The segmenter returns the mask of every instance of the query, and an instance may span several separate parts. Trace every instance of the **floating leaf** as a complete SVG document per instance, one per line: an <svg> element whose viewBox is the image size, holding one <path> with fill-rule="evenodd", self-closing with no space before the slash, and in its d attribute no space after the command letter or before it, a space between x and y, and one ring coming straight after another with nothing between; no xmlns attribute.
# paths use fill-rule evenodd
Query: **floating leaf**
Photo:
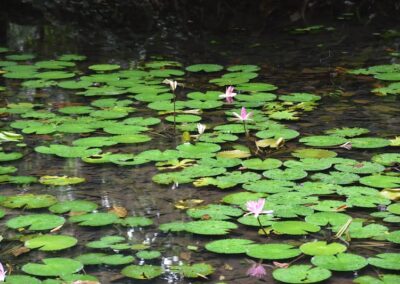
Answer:
<svg viewBox="0 0 400 284"><path fill-rule="evenodd" d="M281 222L276 222L272 224L272 229L278 234L300 235L305 235L309 233L314 233L320 231L320 227L316 225L309 223L301 221L279 221Z"/></svg>
<svg viewBox="0 0 400 284"><path fill-rule="evenodd" d="M185 277L190 278L196 278L201 277L203 278L213 273L214 272L214 268L209 264L203 263L196 263L192 265L189 265L171 266L171 270L173 271L181 274Z"/></svg>
<svg viewBox="0 0 400 284"><path fill-rule="evenodd" d="M77 223L82 226L103 226L112 224L117 222L118 221L118 217L114 214L110 213L90 213L88 214L80 215L69 217L69 221L73 223Z"/></svg>
<svg viewBox="0 0 400 284"><path fill-rule="evenodd" d="M300 246L300 249L304 254L316 256L314 255L333 255L344 252L347 249L345 245L338 243L333 243L327 244L327 242L325 241L318 241L314 242L309 242L304 244Z"/></svg>
<svg viewBox="0 0 400 284"><path fill-rule="evenodd" d="M121 274L127 277L135 279L142 279L146 280L148 279L152 279L161 275L163 272L162 268L160 266L148 265L130 265L121 270Z"/></svg>
<svg viewBox="0 0 400 284"><path fill-rule="evenodd" d="M300 255L301 251L293 246L286 244L256 244L250 246L247 251L246 254L251 257L259 259L263 259L276 260L292 258Z"/></svg>
<svg viewBox="0 0 400 284"><path fill-rule="evenodd" d="M41 261L45 264L32 263L28 263L22 266L22 271L29 274L39 276L57 276L75 273L83 269L83 265L78 261L67 258L45 258Z"/></svg>
<svg viewBox="0 0 400 284"><path fill-rule="evenodd" d="M224 235L229 233L229 230L238 228L237 227L237 225L231 222L215 220L208 220L204 221L194 221L186 223L185 228L186 231L196 234L205 235Z"/></svg>
<svg viewBox="0 0 400 284"><path fill-rule="evenodd" d="M76 245L78 241L76 238L70 236L62 235L43 235L41 236L35 237L26 241L24 245L28 248L33 249L38 249L41 251L53 251L66 249Z"/></svg>
<svg viewBox="0 0 400 284"><path fill-rule="evenodd" d="M273 271L273 277L277 280L286 283L300 284L303 283L315 283L323 281L331 277L331 272L326 269L318 267L313 267L310 265L293 265L287 268L279 268Z"/></svg>
<svg viewBox="0 0 400 284"><path fill-rule="evenodd" d="M379 254L374 257L372 257L368 258L368 260L369 264L373 265L373 266L385 269L396 270L400 270L400 253L381 253L383 254Z"/></svg>
<svg viewBox="0 0 400 284"><path fill-rule="evenodd" d="M335 271L355 271L363 268L368 265L367 259L361 256L353 254L347 253L343 253L336 255L323 255L315 256L311 259L311 263L319 267Z"/></svg>
<svg viewBox="0 0 400 284"><path fill-rule="evenodd" d="M250 246L254 244L254 242L250 240L242 239L236 239L232 238L230 239L224 239L210 242L205 245L205 248L209 251L216 253L225 254L235 254L246 253L246 252ZM251 218L255 219L254 217Z"/></svg>
<svg viewBox="0 0 400 284"><path fill-rule="evenodd" d="M7 221L6 226L15 229L19 229L27 227L28 230L34 230L32 231L41 230L49 230L64 225L65 219L61 217L55 215L47 214L31 214L27 215L15 217Z"/></svg>

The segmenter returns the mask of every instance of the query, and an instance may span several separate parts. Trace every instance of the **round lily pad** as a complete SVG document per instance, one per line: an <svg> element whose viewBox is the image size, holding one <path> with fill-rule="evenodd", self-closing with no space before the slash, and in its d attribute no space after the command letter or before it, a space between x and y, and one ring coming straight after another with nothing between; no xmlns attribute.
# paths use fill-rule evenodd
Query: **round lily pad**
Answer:
<svg viewBox="0 0 400 284"><path fill-rule="evenodd" d="M187 67L186 68L187 71L194 72L201 72L199 71L208 72L217 72L222 70L223 68L223 66L215 64L194 64L196 65L191 65Z"/></svg>
<svg viewBox="0 0 400 284"><path fill-rule="evenodd" d="M355 254L345 253L334 255L323 255L315 256L311 259L311 263L319 267L335 271L354 271L359 270L368 265L368 260L363 257Z"/></svg>
<svg viewBox="0 0 400 284"><path fill-rule="evenodd" d="M235 254L246 253L246 252L250 246L254 244L254 242L250 240L242 239L236 239L233 238L229 239L225 239L214 241L211 242L206 244L205 248L209 251L216 253L225 254Z"/></svg>
<svg viewBox="0 0 400 284"><path fill-rule="evenodd" d="M244 213L243 212L240 208L236 208L231 206L215 204L210 204L208 205L199 207L191 208L185 212L191 217L194 218L202 218L205 216L210 219L217 220L226 220L231 218L232 217L236 217L240 216Z"/></svg>
<svg viewBox="0 0 400 284"><path fill-rule="evenodd" d="M281 222L276 222L272 224L272 228L275 232L279 234L298 235L305 235L309 233L314 233L320 231L320 227L317 225L301 221L279 221Z"/></svg>
<svg viewBox="0 0 400 284"><path fill-rule="evenodd" d="M263 259L276 260L292 258L297 256L301 254L300 250L291 245L285 244L256 244L249 247L246 253L248 256L253 257L259 259Z"/></svg>
<svg viewBox="0 0 400 284"><path fill-rule="evenodd" d="M343 144L347 141L345 138L339 136L327 135L325 136L310 136L302 138L299 141L307 145L307 146L324 147L328 147L337 146Z"/></svg>
<svg viewBox="0 0 400 284"><path fill-rule="evenodd" d="M379 254L374 257L372 257L368 258L368 263L372 265L380 268L392 270L400 270L400 253L381 253L383 254Z"/></svg>
<svg viewBox="0 0 400 284"><path fill-rule="evenodd" d="M39 230L50 230L54 228L58 227L64 224L65 220L64 218L56 215L48 214L29 214L31 215L26 215L15 217L7 221L6 226L13 229L28 228L26 229L34 231Z"/></svg>
<svg viewBox="0 0 400 284"><path fill-rule="evenodd" d="M105 71L109 71L116 70L120 68L120 66L116 64L95 64L97 65L92 65L88 67L90 69L96 71L101 71L101 72Z"/></svg>
<svg viewBox="0 0 400 284"><path fill-rule="evenodd" d="M350 142L353 148L369 149L370 148L380 148L385 147L390 145L390 141L386 139L375 137L364 137L362 138L354 138L350 139Z"/></svg>
<svg viewBox="0 0 400 284"><path fill-rule="evenodd" d="M137 251L136 256L139 258L148 260L153 259L159 258L161 255L162 254L158 251L152 250L153 251L147 250L143 250L138 252Z"/></svg>
<svg viewBox="0 0 400 284"><path fill-rule="evenodd" d="M72 200L70 201L63 201L55 204L50 207L49 208L50 211L54 213L60 214L70 212L90 212L97 209L98 205L95 203L90 201L82 200Z"/></svg>
<svg viewBox="0 0 400 284"><path fill-rule="evenodd" d="M23 194L21 195L9 196L0 201L0 205L1 205L8 208L18 208L35 209L48 207L56 203L58 201L57 200L54 196L50 195L41 195L27 194Z"/></svg>
<svg viewBox="0 0 400 284"><path fill-rule="evenodd" d="M333 255L344 252L348 248L344 245L339 243L333 243L327 244L327 242L325 241L317 241L315 242L309 242L304 244L300 246L300 249L304 254L316 256L317 255Z"/></svg>
<svg viewBox="0 0 400 284"><path fill-rule="evenodd" d="M292 152L292 156L299 158L317 158L315 159L324 158L332 158L337 156L337 153L333 151L321 149L299 149Z"/></svg>
<svg viewBox="0 0 400 284"><path fill-rule="evenodd" d="M249 169L258 170L269 170L277 168L279 168L282 164L281 160L269 158L264 160L258 159L259 158L256 158L252 159L244 160L242 163L243 167L245 167Z"/></svg>
<svg viewBox="0 0 400 284"><path fill-rule="evenodd" d="M286 283L300 284L303 283L315 283L323 281L331 277L331 272L324 268L317 267L313 267L310 265L292 265L287 268L279 268L273 271L273 277L277 280Z"/></svg>
<svg viewBox="0 0 400 284"><path fill-rule="evenodd" d="M76 238L70 236L62 235L44 235L36 237L35 237L26 241L25 240L25 245L27 248L34 249L38 249L42 251L53 251L66 249L76 245L78 241Z"/></svg>
<svg viewBox="0 0 400 284"><path fill-rule="evenodd" d="M194 221L186 223L185 228L186 231L196 234L205 235L223 235L228 234L230 230L238 228L237 227L237 225L231 222L226 221L212 220L207 220L203 221Z"/></svg>
<svg viewBox="0 0 400 284"><path fill-rule="evenodd" d="M197 278L201 277L203 278L213 273L214 272L214 268L209 264L205 263L196 263L192 265L189 265L171 266L171 270L177 273L179 273L188 278Z"/></svg>
<svg viewBox="0 0 400 284"><path fill-rule="evenodd" d="M90 213L88 214L80 215L69 217L69 221L73 223L77 223L81 226L103 226L112 224L118 221L118 217L114 214L110 213Z"/></svg>
<svg viewBox="0 0 400 284"><path fill-rule="evenodd" d="M163 272L162 268L160 266L148 265L130 265L121 270L121 274L127 277L135 279L141 279L145 280L152 279L161 275Z"/></svg>
<svg viewBox="0 0 400 284"><path fill-rule="evenodd" d="M52 277L68 274L72 274L77 272L83 269L83 265L78 261L72 259L66 258L44 258L42 260L43 264L33 263L28 263L22 266L22 271L29 274L39 276L54 276Z"/></svg>

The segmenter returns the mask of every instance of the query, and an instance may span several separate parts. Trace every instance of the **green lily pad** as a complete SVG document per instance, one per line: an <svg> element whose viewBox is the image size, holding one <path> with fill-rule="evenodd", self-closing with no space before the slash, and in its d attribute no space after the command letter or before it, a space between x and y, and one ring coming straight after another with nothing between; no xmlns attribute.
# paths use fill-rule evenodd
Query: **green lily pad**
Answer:
<svg viewBox="0 0 400 284"><path fill-rule="evenodd" d="M282 95L278 98L281 100L289 102L310 102L317 101L321 99L321 97L317 95L306 93L292 93L288 95Z"/></svg>
<svg viewBox="0 0 400 284"><path fill-rule="evenodd" d="M57 198L51 195L45 195L23 194L21 195L9 196L0 201L0 205L9 208L15 208L36 209L49 207L57 202Z"/></svg>
<svg viewBox="0 0 400 284"><path fill-rule="evenodd" d="M52 154L65 158L73 158L86 157L98 154L102 151L101 150L97 148L89 149L86 147L74 146L70 146L55 144L53 144L48 147L44 146L41 146L35 147L35 151L39 153L46 154Z"/></svg>
<svg viewBox="0 0 400 284"><path fill-rule="evenodd" d="M118 217L114 214L110 213L90 213L88 214L80 215L69 217L69 221L73 223L77 223L81 226L104 226L112 224L117 222L118 221Z"/></svg>
<svg viewBox="0 0 400 284"><path fill-rule="evenodd" d="M73 73L62 71L48 71L46 72L38 73L34 76L37 78L45 80L50 80L65 79L70 78L75 76L75 74Z"/></svg>
<svg viewBox="0 0 400 284"><path fill-rule="evenodd" d="M23 155L21 153L15 152L4 153L6 152L0 152L0 162L3 162L17 160L23 157Z"/></svg>
<svg viewBox="0 0 400 284"><path fill-rule="evenodd" d="M45 264L32 263L28 263L22 266L22 271L29 274L37 276L57 276L75 273L83 269L83 265L78 261L72 259L66 258L45 258L41 261Z"/></svg>
<svg viewBox="0 0 400 284"><path fill-rule="evenodd" d="M331 272L326 269L318 267L313 267L310 265L292 265L287 268L279 268L273 271L273 277L277 280L286 283L300 284L303 283L315 283L323 281L331 277Z"/></svg>
<svg viewBox="0 0 400 284"><path fill-rule="evenodd" d="M66 249L76 245L78 241L76 238L70 236L62 235L40 235L42 236L35 237L26 241L24 245L28 248L33 249L38 249L41 251L53 251Z"/></svg>
<svg viewBox="0 0 400 284"><path fill-rule="evenodd" d="M317 255L333 255L344 252L348 248L344 245L339 243L333 243L327 244L327 242L325 241L317 241L315 242L309 242L304 244L300 246L300 249L304 254L316 256Z"/></svg>
<svg viewBox="0 0 400 284"><path fill-rule="evenodd" d="M394 164L396 163L400 163L400 153L382 153L384 154L379 154L372 157L372 161L376 163L378 163L385 166L389 166Z"/></svg>
<svg viewBox="0 0 400 284"><path fill-rule="evenodd" d="M243 192L237 192L239 193L234 193L227 195L222 198L222 201L229 204L240 205L242 205L248 202L249 201L257 200L260 198L265 197L265 194L261 193Z"/></svg>
<svg viewBox="0 0 400 284"><path fill-rule="evenodd" d="M353 138L349 140L353 148L369 149L372 148L380 148L385 147L390 145L390 141L386 139L374 137L365 137L361 138Z"/></svg>
<svg viewBox="0 0 400 284"><path fill-rule="evenodd" d="M307 171L320 171L325 170L331 167L332 166L332 162L330 159L326 158L319 159L311 158L306 158L299 161L290 160L286 161L285 161L284 165L285 167L302 169L302 170Z"/></svg>
<svg viewBox="0 0 400 284"><path fill-rule="evenodd" d="M69 212L90 212L96 210L98 206L96 203L90 201L82 200L72 200L70 201L63 201L55 204L50 207L49 208L50 211L54 213L61 214Z"/></svg>
<svg viewBox="0 0 400 284"><path fill-rule="evenodd" d="M340 226L345 224L351 217L348 215L343 213L333 212L318 212L305 217L306 222L317 225L322 226L324 226L328 225L340 227Z"/></svg>
<svg viewBox="0 0 400 284"><path fill-rule="evenodd" d="M381 253L383 254L379 254L374 257L372 257L368 258L368 263L376 267L392 270L400 270L400 253Z"/></svg>
<svg viewBox="0 0 400 284"><path fill-rule="evenodd" d="M362 184L373 187L382 188L395 188L400 186L400 177L395 176L377 175L372 175L370 176L363 177L358 181Z"/></svg>
<svg viewBox="0 0 400 284"><path fill-rule="evenodd" d="M356 278L353 282L355 283L362 284L395 284L400 282L400 276L398 275L384 274L380 274L377 278L367 275Z"/></svg>
<svg viewBox="0 0 400 284"><path fill-rule="evenodd" d="M111 71L116 70L120 68L120 66L116 64L95 64L97 65L92 65L88 67L88 69L96 71L104 72L105 71Z"/></svg>
<svg viewBox="0 0 400 284"><path fill-rule="evenodd" d="M226 221L214 220L206 220L204 221L194 221L186 223L185 228L186 231L196 234L205 235L224 235L229 233L229 230L236 229L237 225L231 222Z"/></svg>
<svg viewBox="0 0 400 284"><path fill-rule="evenodd" d="M60 226L64 224L65 219L56 215L46 214L31 214L27 215L15 217L7 221L6 226L13 229L28 228L26 229L34 231L39 230L50 230Z"/></svg>
<svg viewBox="0 0 400 284"><path fill-rule="evenodd" d="M279 168L282 164L281 160L275 159L270 158L263 160L257 158L253 158L255 159L249 159L242 162L243 167L250 169L257 170L269 170Z"/></svg>
<svg viewBox="0 0 400 284"><path fill-rule="evenodd" d="M225 239L213 241L206 244L205 247L207 250L215 253L226 254L235 254L246 253L246 252L251 245L254 245L254 242L250 240L242 239L236 239L232 238L230 239Z"/></svg>
<svg viewBox="0 0 400 284"><path fill-rule="evenodd" d="M98 265L103 264L115 266L118 265L128 264L134 261L135 258L132 256L126 256L121 254L117 254L109 255L102 253L89 253L85 254L82 254L74 259L78 261L85 265Z"/></svg>
<svg viewBox="0 0 400 284"><path fill-rule="evenodd" d="M284 259L292 258L300 255L301 251L293 246L288 244L254 244L249 247L246 253L248 256L259 259L277 260Z"/></svg>
<svg viewBox="0 0 400 284"><path fill-rule="evenodd" d="M187 67L186 68L187 71L194 72L202 72L200 71L207 72L217 72L222 70L223 68L223 66L215 64L194 64L196 65L191 65Z"/></svg>
<svg viewBox="0 0 400 284"><path fill-rule="evenodd" d="M125 238L120 236L104 236L106 237L101 237L100 240L90 242L86 244L87 247L97 249L104 249L108 248L115 249L122 249L121 246L127 247L124 249L127 249L131 247L127 243L123 243L125 242Z"/></svg>
<svg viewBox="0 0 400 284"><path fill-rule="evenodd" d="M325 136L310 136L302 138L299 141L303 143L308 146L321 147L327 147L338 146L348 141L344 138L339 136L327 135Z"/></svg>
<svg viewBox="0 0 400 284"><path fill-rule="evenodd" d="M153 250L151 251L144 250L137 252L136 255L139 258L147 260L156 259L160 257L161 255L162 254L158 251Z"/></svg>
<svg viewBox="0 0 400 284"><path fill-rule="evenodd" d="M279 180L259 180L253 182L247 183L243 185L243 188L249 191L263 193L270 193L287 192L292 190L295 185L295 183L291 181Z"/></svg>
<svg viewBox="0 0 400 284"><path fill-rule="evenodd" d="M299 180L304 178L308 175L307 172L301 169L297 168L288 168L284 170L278 169L274 169L263 172L264 176L270 179L277 180L290 180L288 181L295 180Z"/></svg>
<svg viewBox="0 0 400 284"><path fill-rule="evenodd" d="M135 279L139 279L146 280L155 278L161 275L163 272L162 268L160 266L148 265L130 265L121 270L121 274L127 277Z"/></svg>
<svg viewBox="0 0 400 284"><path fill-rule="evenodd" d="M241 91L258 92L263 92L272 91L277 89L277 87L271 84L263 83L248 83L244 84L241 84L237 86L237 90Z"/></svg>
<svg viewBox="0 0 400 284"><path fill-rule="evenodd" d="M208 205L199 207L191 208L185 212L191 217L194 218L201 218L206 215L209 218L215 220L226 220L231 218L232 217L236 217L240 216L244 213L243 212L240 208L236 208L231 206L215 204L210 204Z"/></svg>
<svg viewBox="0 0 400 284"><path fill-rule="evenodd" d="M333 151L321 149L298 149L293 152L292 151L292 156L299 158L314 158L318 159L323 158L332 158L337 156L337 153Z"/></svg>
<svg viewBox="0 0 400 284"><path fill-rule="evenodd" d="M326 183L337 184L341 185L350 184L360 179L360 183L361 181L360 176L356 175L358 174L343 172L332 171L328 173L330 174L321 173L317 173L311 176L312 181L313 180L320 181Z"/></svg>
<svg viewBox="0 0 400 284"><path fill-rule="evenodd" d="M27 284L25 283L34 284L41 284L42 282L38 279L37 278L25 275L18 275L14 274L12 275L8 275L6 278L4 283L9 284Z"/></svg>
<svg viewBox="0 0 400 284"><path fill-rule="evenodd" d="M388 206L387 210L391 213L398 215L400 215L400 203L395 203L397 204L393 204L389 206Z"/></svg>
<svg viewBox="0 0 400 284"><path fill-rule="evenodd" d="M305 235L310 233L314 233L320 231L320 227L317 225L301 221L279 221L281 222L276 222L272 224L272 229L273 229L275 233L279 234L298 235Z"/></svg>
<svg viewBox="0 0 400 284"><path fill-rule="evenodd" d="M151 219L146 217L136 216L132 217L131 215L131 217L127 217L123 219L120 220L120 224L123 226L128 227L144 227L152 225L154 223Z"/></svg>
<svg viewBox="0 0 400 284"><path fill-rule="evenodd" d="M68 185L77 184L81 183L85 181L85 178L76 177L58 176L42 176L39 180L39 181L41 184L58 186L63 186Z"/></svg>
<svg viewBox="0 0 400 284"><path fill-rule="evenodd" d="M371 132L369 130L365 128L360 128L354 127L352 128L348 127L344 127L342 128L338 128L327 130L325 132L326 134L343 137L354 137Z"/></svg>
<svg viewBox="0 0 400 284"><path fill-rule="evenodd" d="M35 55L31 54L10 54L12 55L8 55L5 57L7 60L16 61L24 61L31 60L35 58Z"/></svg>
<svg viewBox="0 0 400 284"><path fill-rule="evenodd" d="M311 263L319 267L335 271L354 271L359 270L363 268L368 265L368 260L363 257L355 254L345 253L334 255L323 255L315 256L311 259Z"/></svg>
<svg viewBox="0 0 400 284"><path fill-rule="evenodd" d="M171 271L182 274L184 277L189 278L196 278L201 277L203 278L213 273L214 272L214 268L209 264L203 263L196 263L192 265L189 265L171 266Z"/></svg>
<svg viewBox="0 0 400 284"><path fill-rule="evenodd" d="M351 161L343 163L337 164L334 166L336 170L338 170L343 172L347 172L359 174L370 174L377 173L381 172L385 170L385 167L379 164L370 162L362 161L364 162L352 161Z"/></svg>

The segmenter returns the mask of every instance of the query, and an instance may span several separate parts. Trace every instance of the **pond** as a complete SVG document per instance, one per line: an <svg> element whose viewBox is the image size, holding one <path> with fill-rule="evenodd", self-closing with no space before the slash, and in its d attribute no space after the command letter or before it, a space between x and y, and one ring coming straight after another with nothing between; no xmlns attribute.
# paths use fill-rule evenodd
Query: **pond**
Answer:
<svg viewBox="0 0 400 284"><path fill-rule="evenodd" d="M400 93L399 34L388 27L356 25L350 19L271 31L261 35L249 35L242 31L227 35L204 34L191 36L162 32L147 36L123 36L101 31L91 34L68 25L53 26L48 24L22 25L9 22L0 49L0 170L1 262L8 272L5 283L318 283L400 283L400 229L399 189L400 185L400 123L398 99Z"/></svg>

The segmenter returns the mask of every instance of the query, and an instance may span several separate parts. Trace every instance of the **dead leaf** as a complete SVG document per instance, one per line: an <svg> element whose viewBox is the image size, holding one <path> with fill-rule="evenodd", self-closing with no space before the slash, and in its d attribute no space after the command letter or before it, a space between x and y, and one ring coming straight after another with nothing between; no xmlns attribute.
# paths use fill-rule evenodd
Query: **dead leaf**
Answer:
<svg viewBox="0 0 400 284"><path fill-rule="evenodd" d="M191 258L191 252L182 252L180 253L180 257L182 260L189 261Z"/></svg>
<svg viewBox="0 0 400 284"><path fill-rule="evenodd" d="M289 263L282 263L274 261L273 264L275 266L281 268L287 268L289 267Z"/></svg>
<svg viewBox="0 0 400 284"><path fill-rule="evenodd" d="M113 213L119 217L122 218L126 217L128 214L128 212L126 208L120 206L116 206L114 205L111 210L107 211L110 213Z"/></svg>
<svg viewBox="0 0 400 284"><path fill-rule="evenodd" d="M173 206L178 209L183 210L187 209L192 208L204 202L204 200L198 199L189 199L185 200L180 200Z"/></svg>
<svg viewBox="0 0 400 284"><path fill-rule="evenodd" d="M24 246L20 246L18 247L19 246L15 247L8 251L16 257L22 254L26 253L30 251L30 249Z"/></svg>
<svg viewBox="0 0 400 284"><path fill-rule="evenodd" d="M60 230L63 226L64 225L61 225L51 230L50 232L55 232Z"/></svg>
<svg viewBox="0 0 400 284"><path fill-rule="evenodd" d="M233 267L226 263L225 263L223 267L225 270L232 271L233 269Z"/></svg>

